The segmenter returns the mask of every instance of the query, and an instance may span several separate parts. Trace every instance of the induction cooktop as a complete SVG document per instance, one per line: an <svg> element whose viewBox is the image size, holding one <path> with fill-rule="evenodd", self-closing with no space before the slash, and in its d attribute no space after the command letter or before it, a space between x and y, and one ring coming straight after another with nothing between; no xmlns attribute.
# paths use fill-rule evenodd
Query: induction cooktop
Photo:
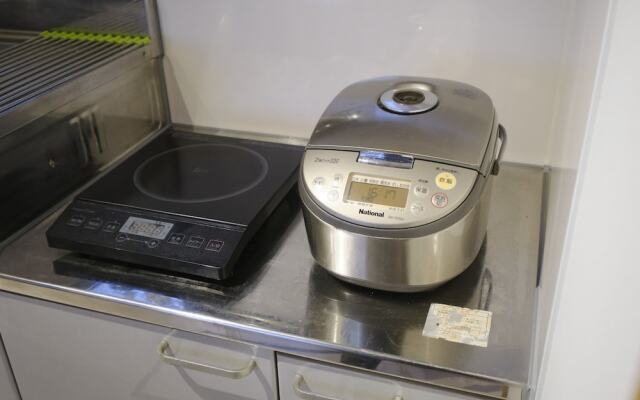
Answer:
<svg viewBox="0 0 640 400"><path fill-rule="evenodd" d="M47 232L48 243L52 247L213 279L224 279L232 275L234 263L249 240L292 188L297 178L297 171L304 147L220 136L169 131L160 135L78 195L58 218Z"/></svg>

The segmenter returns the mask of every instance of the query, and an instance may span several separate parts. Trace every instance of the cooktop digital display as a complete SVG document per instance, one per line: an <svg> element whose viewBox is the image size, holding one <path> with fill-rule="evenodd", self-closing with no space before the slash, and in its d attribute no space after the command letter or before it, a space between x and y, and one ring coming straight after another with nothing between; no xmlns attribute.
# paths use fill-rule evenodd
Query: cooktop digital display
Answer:
<svg viewBox="0 0 640 400"><path fill-rule="evenodd" d="M135 217L129 217L120 230L121 233L126 233L141 236L157 239L165 239L168 234L174 225L175 224Z"/></svg>

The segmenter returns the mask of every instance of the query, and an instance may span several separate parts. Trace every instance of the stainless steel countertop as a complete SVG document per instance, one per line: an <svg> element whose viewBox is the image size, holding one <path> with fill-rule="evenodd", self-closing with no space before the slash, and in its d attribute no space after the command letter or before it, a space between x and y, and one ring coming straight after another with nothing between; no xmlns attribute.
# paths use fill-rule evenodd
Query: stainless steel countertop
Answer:
<svg viewBox="0 0 640 400"><path fill-rule="evenodd" d="M289 353L502 398L516 398L519 391L527 387L531 353L543 175L541 168L505 164L495 182L487 237L479 258L462 275L435 291L417 294L392 294L360 288L336 280L314 263L311 257L300 212L294 209L295 219L286 229L270 228L256 247L242 261L241 278L226 284L203 283L105 262L90 262L80 257L70 257L68 262L53 262L68 253L47 247L44 233L58 213L51 216L5 248L0 256L0 290L6 291L178 329L247 341ZM422 331L429 306L432 302L489 310L493 315L488 347L484 348L423 337Z"/></svg>

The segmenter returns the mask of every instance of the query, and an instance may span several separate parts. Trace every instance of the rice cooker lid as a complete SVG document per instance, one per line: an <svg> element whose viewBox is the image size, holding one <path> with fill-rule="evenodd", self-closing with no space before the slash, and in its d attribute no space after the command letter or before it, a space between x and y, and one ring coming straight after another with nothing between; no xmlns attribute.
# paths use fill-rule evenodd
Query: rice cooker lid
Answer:
<svg viewBox="0 0 640 400"><path fill-rule="evenodd" d="M450 164L473 169L486 176L492 160L485 156L495 139L495 113L493 105L488 95L476 87L460 82L436 79L407 77L385 77L358 82L349 86L339 93L322 115L306 148L345 150L372 150L411 155L417 158Z"/></svg>

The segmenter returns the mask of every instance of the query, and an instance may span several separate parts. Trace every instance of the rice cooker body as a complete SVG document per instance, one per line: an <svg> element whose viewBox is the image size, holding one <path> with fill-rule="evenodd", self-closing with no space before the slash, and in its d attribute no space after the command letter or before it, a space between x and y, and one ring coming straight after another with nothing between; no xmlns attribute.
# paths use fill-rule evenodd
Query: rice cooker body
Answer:
<svg viewBox="0 0 640 400"><path fill-rule="evenodd" d="M316 262L338 278L363 286L390 291L411 292L435 288L463 272L479 254L486 233L493 172L497 172L496 149L499 135L505 133L497 125L491 100L480 90L460 82L408 77L390 77L358 82L342 91L323 114L307 146L300 170L299 189L311 252ZM501 153L506 138L502 136Z"/></svg>

